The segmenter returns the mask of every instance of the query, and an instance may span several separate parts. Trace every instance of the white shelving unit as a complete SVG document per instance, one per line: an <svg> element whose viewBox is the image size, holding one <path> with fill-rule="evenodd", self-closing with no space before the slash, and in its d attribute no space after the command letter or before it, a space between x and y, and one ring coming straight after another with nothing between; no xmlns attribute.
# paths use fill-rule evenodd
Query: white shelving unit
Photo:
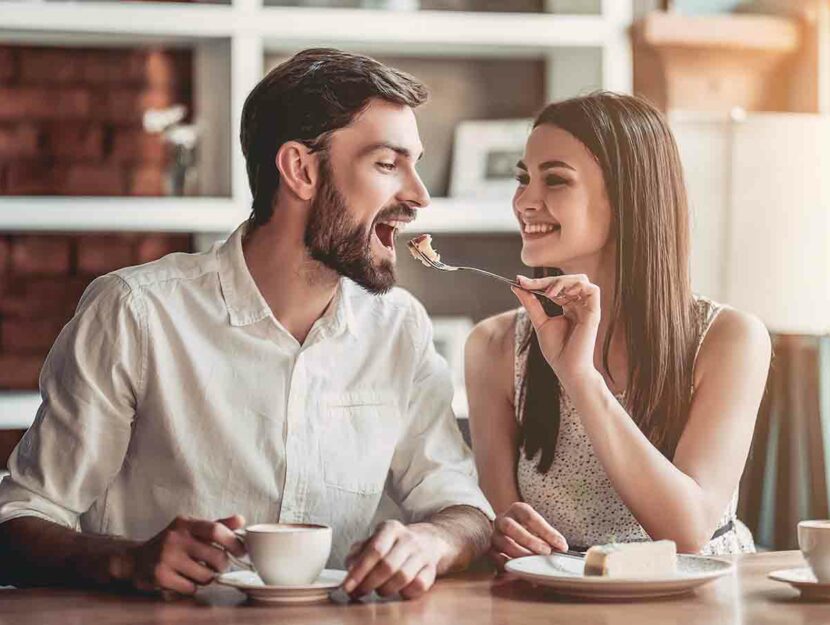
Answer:
<svg viewBox="0 0 830 625"><path fill-rule="evenodd" d="M204 129L199 168L203 196L199 198L130 198L0 197L0 231L39 231L138 230L227 233L249 213L250 197L242 154L238 147L239 118L246 96L263 75L266 53L285 53L311 46L336 46L369 53L435 57L544 58L548 66L546 92L549 100L577 93L592 85L619 91L631 91L631 55L628 30L632 20L631 0L603 0L601 15L565 15L546 13L502 13L304 8L264 6L261 0L233 0L230 4L196 3L68 2L34 3L0 0L0 43L24 43L41 45L128 46L149 43L192 47L194 51L194 81L199 123ZM503 205L492 211L473 200L435 198L432 209L423 211L417 228L442 232L512 232L515 228L511 217Z"/></svg>
<svg viewBox="0 0 830 625"><path fill-rule="evenodd" d="M0 429L26 429L31 425L34 419L41 402L41 398L38 392L5 392L0 394Z"/></svg>
<svg viewBox="0 0 830 625"><path fill-rule="evenodd" d="M632 83L631 54L628 32L632 19L632 0L603 0L601 14L591 16L430 11L404 12L263 6L262 0L234 0L230 3L32 2L0 0L0 42L37 45L124 46L155 44L191 47L194 51L194 99L198 108L198 123L203 129L199 169L203 198L0 197L0 231L164 231L201 233L207 241L212 235L228 233L249 214L250 199L244 162L238 143L240 113L247 94L263 75L266 53L286 53L310 46L333 46L373 54L392 54L399 56L514 58L545 59L547 69L546 96L552 100L597 87L630 93ZM414 229L433 232L508 233L517 229L507 202L433 198L432 206L423 210ZM29 426L40 400L36 393L8 393L0 395L0 428Z"/></svg>
<svg viewBox="0 0 830 625"><path fill-rule="evenodd" d="M248 206L227 198L193 198L93 197L80 199L73 197L0 197L0 230L8 231L61 232L165 231L170 232L194 232L194 223L199 227L195 229L209 234L230 232L250 215ZM410 229L443 233L456 232L485 233L518 232L509 204L501 201L456 200L445 198L434 198L430 205L421 211L417 220Z"/></svg>

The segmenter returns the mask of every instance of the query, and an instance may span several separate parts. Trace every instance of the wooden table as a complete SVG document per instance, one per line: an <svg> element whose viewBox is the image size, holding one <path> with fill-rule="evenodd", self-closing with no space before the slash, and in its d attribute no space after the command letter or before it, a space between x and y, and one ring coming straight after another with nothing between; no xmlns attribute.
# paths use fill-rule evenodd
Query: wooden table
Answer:
<svg viewBox="0 0 830 625"><path fill-rule="evenodd" d="M767 573L777 569L802 566L803 560L799 552L776 552L738 557L737 573L712 583L685 597L634 603L586 603L557 597L515 579L483 573L467 573L440 580L427 596L415 601L386 601L343 604L331 603L300 607L263 607L247 604L242 594L232 589L215 585L205 588L194 598L168 602L146 597L122 596L95 592L54 589L0 590L0 625L77 625L224 624L342 624L391 623L439 625L540 624L662 625L685 624L771 624L806 625L830 623L830 604L801 602L797 590L766 578Z"/></svg>

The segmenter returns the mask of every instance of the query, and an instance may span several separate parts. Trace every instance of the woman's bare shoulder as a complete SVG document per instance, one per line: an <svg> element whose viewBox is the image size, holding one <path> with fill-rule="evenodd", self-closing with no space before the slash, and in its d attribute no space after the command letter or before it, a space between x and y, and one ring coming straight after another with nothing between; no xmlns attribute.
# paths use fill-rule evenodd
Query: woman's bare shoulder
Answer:
<svg viewBox="0 0 830 625"><path fill-rule="evenodd" d="M697 379L709 374L719 375L724 368L736 365L736 361L745 363L748 368L760 367L767 370L771 354L771 342L769 332L760 319L754 315L726 306L714 319L702 342L695 367Z"/></svg>
<svg viewBox="0 0 830 625"><path fill-rule="evenodd" d="M466 375L469 383L481 386L495 385L506 392L511 391L513 383L514 338L516 318L516 311L508 311L483 320L476 325L468 338L465 351L466 357Z"/></svg>
<svg viewBox="0 0 830 625"><path fill-rule="evenodd" d="M472 331L468 339L468 350L472 350L479 356L498 357L509 353L512 357L514 347L515 327L517 315L517 311L513 310L486 318L477 324Z"/></svg>

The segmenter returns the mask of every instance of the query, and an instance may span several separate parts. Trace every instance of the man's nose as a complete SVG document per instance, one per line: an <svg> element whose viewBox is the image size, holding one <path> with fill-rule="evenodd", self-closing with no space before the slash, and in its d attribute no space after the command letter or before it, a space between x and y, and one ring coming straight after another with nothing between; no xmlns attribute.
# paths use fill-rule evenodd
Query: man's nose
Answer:
<svg viewBox="0 0 830 625"><path fill-rule="evenodd" d="M423 182L417 172L413 172L411 179L405 191L404 196L405 201L413 207L420 208L427 206L430 202L430 195Z"/></svg>

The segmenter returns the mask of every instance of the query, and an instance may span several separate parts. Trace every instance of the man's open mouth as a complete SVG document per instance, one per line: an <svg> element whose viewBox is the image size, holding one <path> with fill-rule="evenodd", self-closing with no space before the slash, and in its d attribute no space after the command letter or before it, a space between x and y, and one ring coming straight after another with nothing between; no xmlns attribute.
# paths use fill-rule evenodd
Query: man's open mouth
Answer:
<svg viewBox="0 0 830 625"><path fill-rule="evenodd" d="M394 244L396 236L403 231L409 222L408 220L388 219L379 221L374 225L374 234L385 248L389 249L394 251Z"/></svg>

